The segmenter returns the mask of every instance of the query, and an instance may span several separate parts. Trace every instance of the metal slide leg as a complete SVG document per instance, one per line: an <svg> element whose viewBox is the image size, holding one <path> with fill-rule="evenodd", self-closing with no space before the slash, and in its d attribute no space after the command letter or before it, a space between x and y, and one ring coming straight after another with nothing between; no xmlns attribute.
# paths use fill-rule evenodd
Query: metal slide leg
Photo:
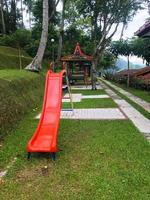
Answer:
<svg viewBox="0 0 150 200"><path fill-rule="evenodd" d="M54 152L52 153L50 153L50 157L54 162L56 159L56 153Z"/></svg>
<svg viewBox="0 0 150 200"><path fill-rule="evenodd" d="M31 154L32 153L28 152L27 159L30 160L31 158Z"/></svg>

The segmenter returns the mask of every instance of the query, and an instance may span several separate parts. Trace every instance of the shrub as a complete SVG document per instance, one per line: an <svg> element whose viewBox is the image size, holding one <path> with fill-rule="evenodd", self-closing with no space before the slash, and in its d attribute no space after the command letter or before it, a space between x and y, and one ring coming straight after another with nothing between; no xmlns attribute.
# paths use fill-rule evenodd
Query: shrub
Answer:
<svg viewBox="0 0 150 200"><path fill-rule="evenodd" d="M31 40L31 35L30 31L29 31L25 29L17 29L19 30L15 30L17 31L11 35L7 35L0 38L0 45L7 46L16 47L21 46L19 47L24 47L28 44L30 44Z"/></svg>
<svg viewBox="0 0 150 200"><path fill-rule="evenodd" d="M150 81L146 81L143 79L134 77L130 77L130 86L135 88L138 89L146 90L150 91ZM111 80L117 83L127 85L127 77L125 76L114 75L113 77L107 77L108 80Z"/></svg>

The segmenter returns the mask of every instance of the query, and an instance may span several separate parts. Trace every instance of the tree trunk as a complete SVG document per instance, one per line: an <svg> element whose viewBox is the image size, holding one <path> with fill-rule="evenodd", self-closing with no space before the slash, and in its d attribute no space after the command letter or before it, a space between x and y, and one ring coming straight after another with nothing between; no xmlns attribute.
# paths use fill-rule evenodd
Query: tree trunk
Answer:
<svg viewBox="0 0 150 200"><path fill-rule="evenodd" d="M60 30L59 43L57 57L56 63L57 61L58 63L61 57L61 55L63 43L64 28L64 22L65 12L65 8L66 0L62 0L62 14L60 26Z"/></svg>
<svg viewBox="0 0 150 200"><path fill-rule="evenodd" d="M3 35L7 34L6 33L6 29L4 17L3 6L3 0L0 0L0 5L1 3L0 8L1 13L2 27Z"/></svg>
<svg viewBox="0 0 150 200"><path fill-rule="evenodd" d="M14 32L15 32L17 28L16 25L16 0L11 0L11 14L10 18L11 20L10 22L11 30L9 31Z"/></svg>
<svg viewBox="0 0 150 200"><path fill-rule="evenodd" d="M150 15L150 2L148 2L148 12Z"/></svg>
<svg viewBox="0 0 150 200"><path fill-rule="evenodd" d="M21 0L21 13L22 17L21 15L22 19L22 29L24 27L23 16L23 1Z"/></svg>
<svg viewBox="0 0 150 200"><path fill-rule="evenodd" d="M6 30L6 34L8 30L9 25L10 27L9 22L10 24L9 19L9 15L8 4L7 0L2 1L5 3L3 3L6 9L5 10L6 13L5 18Z"/></svg>
<svg viewBox="0 0 150 200"><path fill-rule="evenodd" d="M122 30L121 31L120 40L124 39L123 38L124 32L126 25L126 23L123 23Z"/></svg>
<svg viewBox="0 0 150 200"><path fill-rule="evenodd" d="M18 51L19 61L19 65L21 71L22 69L22 64L21 51L19 44L18 47Z"/></svg>
<svg viewBox="0 0 150 200"><path fill-rule="evenodd" d="M127 83L127 87L131 86L130 85L130 65L129 54L127 58L128 62L128 70Z"/></svg>
<svg viewBox="0 0 150 200"><path fill-rule="evenodd" d="M43 0L43 18L42 31L39 47L36 55L32 62L25 68L27 70L39 72L40 71L42 67L41 65L43 58L47 42L48 34L48 9L49 11L48 4L48 0Z"/></svg>
<svg viewBox="0 0 150 200"><path fill-rule="evenodd" d="M97 60L93 60L92 63L91 76L92 81L91 79L92 83L92 90L96 90L97 89L96 86L96 70L97 64Z"/></svg>
<svg viewBox="0 0 150 200"><path fill-rule="evenodd" d="M96 87L96 83L97 77L96 79L97 74L96 76L98 65L98 64L101 60L105 49L105 45L103 44L102 43L100 49L99 50L96 46L94 49L93 59L92 64L91 76L92 80L92 90L96 90L97 89Z"/></svg>
<svg viewBox="0 0 150 200"><path fill-rule="evenodd" d="M31 31L31 11L29 9L29 27Z"/></svg>

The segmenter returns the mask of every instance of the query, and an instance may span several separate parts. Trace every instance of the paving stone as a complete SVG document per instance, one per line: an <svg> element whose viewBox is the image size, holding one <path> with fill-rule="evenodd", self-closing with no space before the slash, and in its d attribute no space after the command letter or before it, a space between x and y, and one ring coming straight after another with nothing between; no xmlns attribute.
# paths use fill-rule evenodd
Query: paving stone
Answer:
<svg viewBox="0 0 150 200"><path fill-rule="evenodd" d="M133 123L138 129L141 133L148 134L150 134L150 120L145 117L131 105L126 101L122 99L122 101L118 95L104 84L102 82L102 86L106 89L106 91L112 98L116 103L122 111Z"/></svg>
<svg viewBox="0 0 150 200"><path fill-rule="evenodd" d="M91 90L92 88L92 86L90 85L86 87L87 86L81 85L77 85L79 86L72 86L71 89L74 90ZM101 85L99 85L101 84L97 85L97 89L102 89Z"/></svg>
<svg viewBox="0 0 150 200"><path fill-rule="evenodd" d="M67 108L65 111L65 109L61 111L61 118L64 119L74 119L91 120L111 120L122 119L126 119L125 115L117 108L102 108L100 109L74 109L73 111L69 111ZM40 118L40 114L35 118L38 119Z"/></svg>
<svg viewBox="0 0 150 200"><path fill-rule="evenodd" d="M81 102L82 99L97 99L110 98L110 96L106 95L88 95L76 94L72 94L72 101L75 102ZM70 102L70 99L62 99L62 102ZM68 98L70 97L69 94L67 94L63 97Z"/></svg>
<svg viewBox="0 0 150 200"><path fill-rule="evenodd" d="M131 100L138 104L139 105L148 112L150 113L150 103L149 103L142 99L134 95L129 92L126 91L119 87L115 85L114 85L108 81L104 81L113 88L115 89L122 94L126 96Z"/></svg>
<svg viewBox="0 0 150 200"><path fill-rule="evenodd" d="M97 99L110 98L110 96L106 95L82 95L82 99Z"/></svg>
<svg viewBox="0 0 150 200"><path fill-rule="evenodd" d="M92 120L104 120L108 119L106 120L119 119L125 119L125 116L121 113L119 109L113 109L107 108L109 109L74 109L73 113L71 110L68 114L68 111L62 111L61 114L61 118L66 119L68 119L69 116L69 119L76 119L89 120L87 119Z"/></svg>
<svg viewBox="0 0 150 200"><path fill-rule="evenodd" d="M73 94L71 95L72 97L72 101L75 102L81 102L82 98L82 94ZM70 102L70 99L62 99L62 102ZM63 97L68 98L70 97L68 93Z"/></svg>

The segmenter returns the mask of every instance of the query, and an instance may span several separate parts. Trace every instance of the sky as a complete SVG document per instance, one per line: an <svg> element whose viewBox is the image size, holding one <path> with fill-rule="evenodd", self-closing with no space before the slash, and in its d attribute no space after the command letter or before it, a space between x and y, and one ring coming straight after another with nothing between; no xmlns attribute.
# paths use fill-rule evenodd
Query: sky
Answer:
<svg viewBox="0 0 150 200"><path fill-rule="evenodd" d="M150 17L148 13L148 10L146 9L139 11L136 15L131 22L129 22L127 27L125 31L124 30L124 34L123 38L125 39L133 37L135 32L145 23L146 19ZM116 40L118 40L120 38L121 28L120 26L119 28L113 39Z"/></svg>

